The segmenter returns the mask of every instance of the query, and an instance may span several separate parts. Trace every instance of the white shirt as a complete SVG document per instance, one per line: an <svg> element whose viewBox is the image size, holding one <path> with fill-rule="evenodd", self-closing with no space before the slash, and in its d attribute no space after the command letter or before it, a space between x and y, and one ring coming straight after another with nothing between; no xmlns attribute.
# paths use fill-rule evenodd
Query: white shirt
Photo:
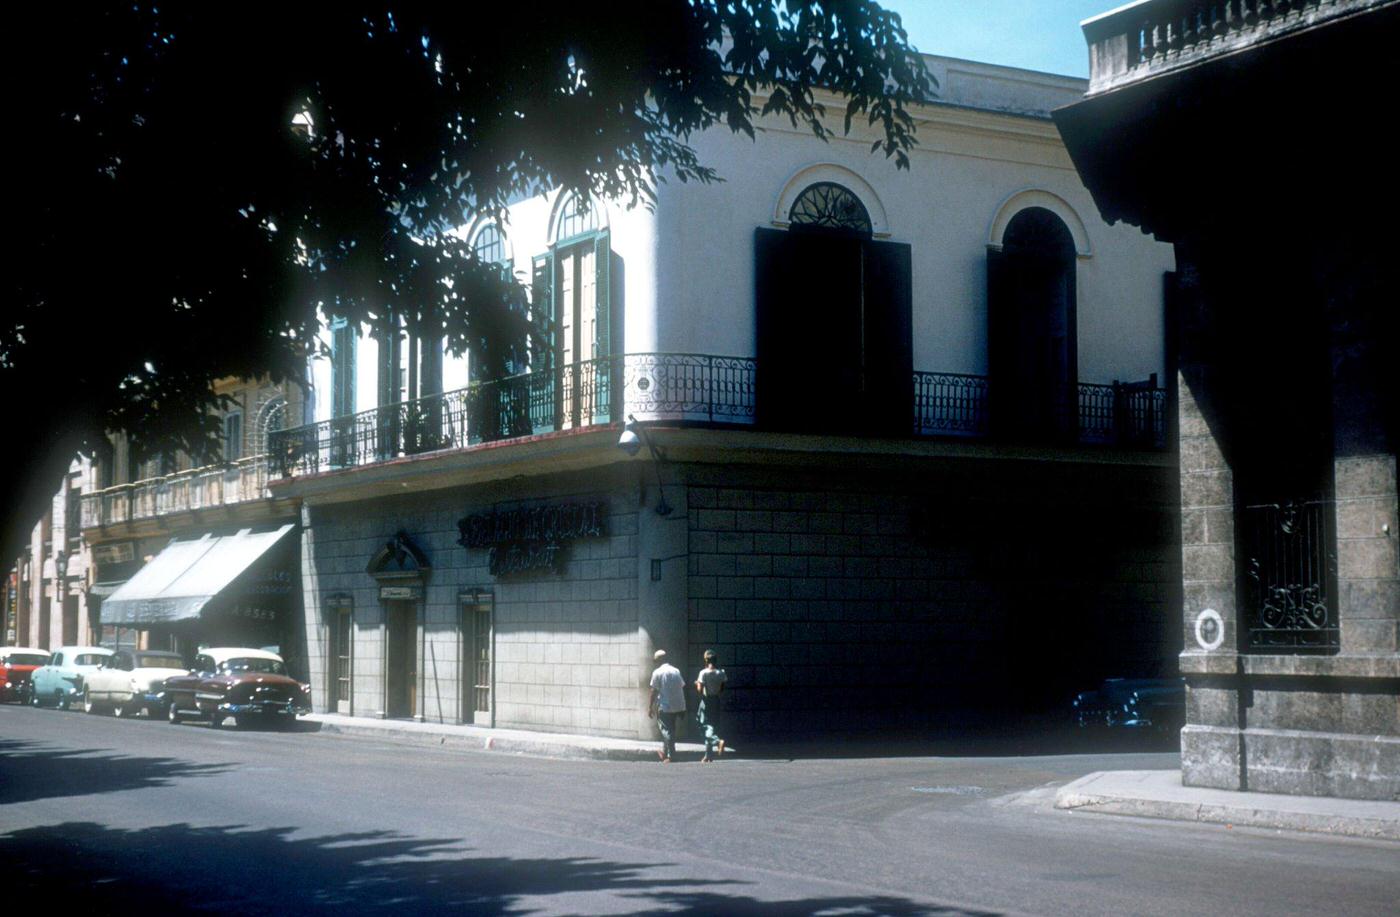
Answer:
<svg viewBox="0 0 1400 917"><path fill-rule="evenodd" d="M724 670L716 668L712 670L708 668L701 669L695 680L702 685L705 697L718 697L724 685L728 680Z"/></svg>
<svg viewBox="0 0 1400 917"><path fill-rule="evenodd" d="M680 713L686 710L683 678L678 669L666 662L655 669L650 681L651 688L658 692L659 700L659 711L665 713Z"/></svg>

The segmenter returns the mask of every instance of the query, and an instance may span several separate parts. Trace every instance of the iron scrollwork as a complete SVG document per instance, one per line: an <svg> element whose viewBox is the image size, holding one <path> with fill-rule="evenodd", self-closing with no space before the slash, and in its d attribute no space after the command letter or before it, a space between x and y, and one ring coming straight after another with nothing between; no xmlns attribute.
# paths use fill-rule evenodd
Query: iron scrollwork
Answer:
<svg viewBox="0 0 1400 917"><path fill-rule="evenodd" d="M1250 615L1249 642L1253 650L1329 650L1339 646L1339 632L1329 587L1336 555L1331 551L1326 522L1329 503L1317 500L1305 502L1286 501L1245 507L1244 514L1247 541L1245 568Z"/></svg>

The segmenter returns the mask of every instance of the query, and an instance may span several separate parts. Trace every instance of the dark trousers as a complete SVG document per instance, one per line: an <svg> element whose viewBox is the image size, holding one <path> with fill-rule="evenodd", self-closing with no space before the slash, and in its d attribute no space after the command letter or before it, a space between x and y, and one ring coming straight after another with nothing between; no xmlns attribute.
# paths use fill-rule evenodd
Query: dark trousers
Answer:
<svg viewBox="0 0 1400 917"><path fill-rule="evenodd" d="M677 712L658 712L657 719L663 745L663 754L668 758L673 758L675 754L675 747L678 724L681 714Z"/></svg>

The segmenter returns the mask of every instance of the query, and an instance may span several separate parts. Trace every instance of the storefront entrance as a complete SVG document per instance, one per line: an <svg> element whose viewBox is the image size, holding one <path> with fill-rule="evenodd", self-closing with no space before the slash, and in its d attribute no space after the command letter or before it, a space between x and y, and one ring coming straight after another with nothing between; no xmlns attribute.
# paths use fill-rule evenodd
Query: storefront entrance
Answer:
<svg viewBox="0 0 1400 917"><path fill-rule="evenodd" d="M416 602L394 600L386 602L386 694L385 713L388 718L404 718L414 716L417 706L417 662L416 653L417 621Z"/></svg>

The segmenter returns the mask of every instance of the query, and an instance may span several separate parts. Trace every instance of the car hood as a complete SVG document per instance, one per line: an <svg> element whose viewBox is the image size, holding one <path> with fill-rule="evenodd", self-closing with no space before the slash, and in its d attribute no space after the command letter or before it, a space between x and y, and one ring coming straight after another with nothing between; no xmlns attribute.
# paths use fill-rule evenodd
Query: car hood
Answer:
<svg viewBox="0 0 1400 917"><path fill-rule="evenodd" d="M286 676L266 673L238 673L236 674L222 674L215 676L212 680L223 682L230 685L251 683L255 684L276 685L285 685L300 688L300 683L294 679Z"/></svg>

